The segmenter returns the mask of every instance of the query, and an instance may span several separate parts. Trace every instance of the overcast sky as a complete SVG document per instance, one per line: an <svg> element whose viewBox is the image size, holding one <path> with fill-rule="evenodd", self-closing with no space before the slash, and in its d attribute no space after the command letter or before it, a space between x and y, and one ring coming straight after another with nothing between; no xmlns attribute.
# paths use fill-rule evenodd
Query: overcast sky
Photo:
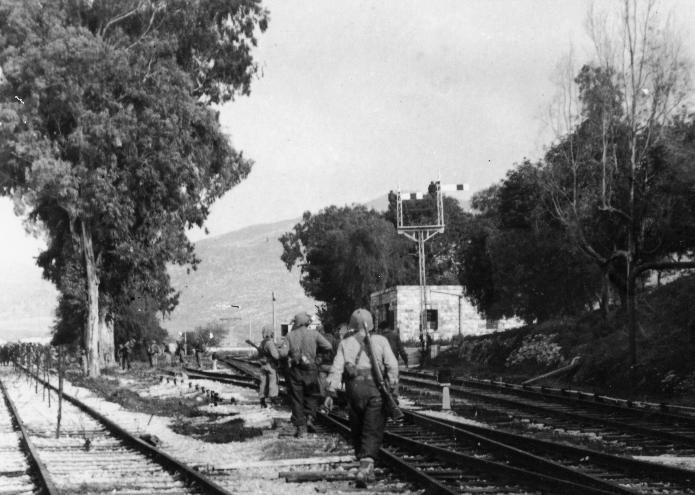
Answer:
<svg viewBox="0 0 695 495"><path fill-rule="evenodd" d="M272 0L264 2L272 14L268 31L262 35L255 55L261 69L251 94L221 108L221 121L235 146L256 162L249 178L214 205L207 226L213 236L248 225L296 217L306 210L315 211L327 205L367 201L386 194L391 189L420 190L439 175L443 183L468 182L473 191L489 186L525 157L538 158L553 136L542 117L556 91L552 81L556 66L573 44L579 61L587 60L589 52L584 23L590 2L581 0L363 0ZM0 203L0 219L7 242L0 243L0 271L17 264L31 264L41 244L25 236L6 199ZM695 26L692 4L688 0L664 2L666 9L674 8L683 27ZM37 307L37 314L50 314L50 309ZM203 232L191 232L192 239L203 238ZM620 2L598 1L603 6Z"/></svg>

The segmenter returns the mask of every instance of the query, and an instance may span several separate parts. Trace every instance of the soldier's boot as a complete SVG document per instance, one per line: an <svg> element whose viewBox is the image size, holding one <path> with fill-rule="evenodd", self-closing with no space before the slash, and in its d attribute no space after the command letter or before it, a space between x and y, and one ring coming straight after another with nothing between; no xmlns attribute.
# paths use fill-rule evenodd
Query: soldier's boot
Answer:
<svg viewBox="0 0 695 495"><path fill-rule="evenodd" d="M307 432L307 428L305 425L301 425L296 427L295 438L302 438L306 437Z"/></svg>
<svg viewBox="0 0 695 495"><path fill-rule="evenodd" d="M314 419L312 417L308 417L310 418L307 418L307 431L310 433L317 433L317 430L314 423Z"/></svg>
<svg viewBox="0 0 695 495"><path fill-rule="evenodd" d="M355 478L356 480L356 486L359 488L366 488L367 484L371 482L375 481L374 468L374 459L367 457L360 459L360 464Z"/></svg>
<svg viewBox="0 0 695 495"><path fill-rule="evenodd" d="M264 398L260 398L260 404L261 408L265 408L269 407L267 405L266 399L263 397Z"/></svg>

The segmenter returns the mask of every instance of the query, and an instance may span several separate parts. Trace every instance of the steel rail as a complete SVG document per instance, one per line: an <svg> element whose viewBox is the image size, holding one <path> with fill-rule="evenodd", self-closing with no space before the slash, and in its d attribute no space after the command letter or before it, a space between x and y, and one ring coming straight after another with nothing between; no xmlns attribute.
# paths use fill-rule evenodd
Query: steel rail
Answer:
<svg viewBox="0 0 695 495"><path fill-rule="evenodd" d="M519 385L507 382L480 380L468 378L452 378L452 384L493 390L510 392L523 397L540 398L556 402L590 408L599 409L611 412L622 413L641 418L658 419L671 424L688 424L695 427L695 416L687 414L680 414L668 411L668 405L664 405L656 410L651 403L649 407L641 407L647 403L564 389L552 389L540 386Z"/></svg>
<svg viewBox="0 0 695 495"><path fill-rule="evenodd" d="M18 413L17 409L6 390L4 383L0 379L0 387L3 397L12 417L17 424L20 434L20 439L29 454L29 461L37 471L39 483L41 484L44 491L47 495L60 495L48 471L38 455L38 451L30 439L26 428Z"/></svg>
<svg viewBox="0 0 695 495"><path fill-rule="evenodd" d="M457 427L492 439L497 441L518 447L528 447L562 455L574 456L578 458L589 458L594 462L613 468L625 469L637 473L647 472L670 479L675 479L685 482L695 482L695 471L637 459L610 454L586 448L563 443L559 443L481 426L467 424L444 418L436 418L438 422ZM429 422L430 417L416 412L410 412L413 421L418 422L422 417Z"/></svg>
<svg viewBox="0 0 695 495"><path fill-rule="evenodd" d="M213 380L218 382L242 386L247 386L256 387L257 383L253 378L246 376L232 375L207 371L203 371L184 368L186 374L191 379L206 379Z"/></svg>
<svg viewBox="0 0 695 495"><path fill-rule="evenodd" d="M613 493L631 494L636 492L624 488L613 482L569 468L558 463L536 455L516 447L450 424L444 424L435 419L416 414L412 412L406 411L406 418L413 424L425 427L429 431L437 431L453 437L454 441L459 444L465 443L471 443L501 456L506 459L512 459L527 470L559 479ZM386 435L391 435L387 430Z"/></svg>
<svg viewBox="0 0 695 495"><path fill-rule="evenodd" d="M63 398L71 403L101 423L113 434L124 441L134 449L153 459L168 470L181 474L186 482L194 489L198 488L211 495L232 495L232 493L226 490L212 480L170 455L148 443L134 436L114 422L95 410L63 391ZM58 389L53 385L21 367L28 374L57 393Z"/></svg>
<svg viewBox="0 0 695 495"><path fill-rule="evenodd" d="M488 447L492 445L498 448L503 444L514 449L526 449L530 446L536 449L560 455L569 455L579 458L589 458L595 464L642 474L647 472L653 475L659 475L685 483L692 482L695 472L683 469L611 455L588 449L533 438L481 427L475 427L441 419L434 420L418 413L407 411L408 415L413 424L426 423L428 428L442 431L448 434L452 432L452 427L475 434L476 441L484 439L494 441ZM537 457L527 452L520 452L530 456L525 459L526 465L531 468L538 466L539 460L551 462L551 471L558 470L557 476L543 481L556 488L553 479L560 479L561 474L570 478L580 486L578 493L586 493L587 485L592 485L602 493L607 489L612 493L637 493L625 489L614 483L605 481L599 477L591 476L546 459ZM387 464L397 471L404 472L409 479L415 479L406 473L398 462L386 457ZM208 377L217 380L221 373L205 372ZM524 469L510 473L515 477L524 476ZM454 455L449 451L443 450L436 453L440 456L446 455ZM484 461L481 465L489 468L488 461ZM474 458L476 463L483 462L479 459ZM466 454L455 453L457 456ZM467 456L464 461L469 461ZM495 464L495 469L500 468Z"/></svg>
<svg viewBox="0 0 695 495"><path fill-rule="evenodd" d="M695 471L631 458L618 456L576 446L544 440L479 426L466 424L442 418L435 419L413 411L407 411L408 418L415 424L424 424L443 433L449 433L453 427L459 430L464 430L507 445L529 451L557 455L577 459L585 459L588 463L635 474L657 476L661 479L675 480L695 488Z"/></svg>
<svg viewBox="0 0 695 495"><path fill-rule="evenodd" d="M695 419L695 407L684 406L675 404L663 403L657 403L646 401L638 401L592 393L572 389L548 387L541 385L526 385L494 380L470 378L457 378L457 380L463 380L471 384L486 387L507 388L528 391L533 391L560 397L568 397L574 396L577 400L584 401L590 401L615 405L627 410L649 412L670 413L680 418L691 419Z"/></svg>
<svg viewBox="0 0 695 495"><path fill-rule="evenodd" d="M517 483L521 480L529 488L559 491L563 493L581 495L601 495L614 494L633 495L638 492L626 490L614 484L600 480L595 486L588 485L530 470L524 469L501 462L488 460L428 444L386 430L384 434L384 443L402 448L410 453L427 454L443 463L448 464L457 468L474 467L489 474L491 478L500 478ZM424 474L414 466L400 458L382 446L378 460L382 460L382 451L397 459L401 462L390 467L401 472L417 483L416 477ZM323 414L322 419L327 418L340 425L348 431L346 420L335 415L328 416ZM444 493L455 493L433 477L427 476L440 486L444 486L448 491ZM429 480L423 480L427 489Z"/></svg>
<svg viewBox="0 0 695 495"><path fill-rule="evenodd" d="M661 440L667 440L673 443L695 448L695 437L686 436L682 434L615 420L604 417L597 417L581 413L561 410L544 405L526 402L518 398L512 398L501 395L493 395L489 392L474 391L457 385L450 385L449 390L452 395L491 402L524 410L529 410L571 419L577 421L588 422L602 426L611 426L623 430L628 430L632 432L657 438ZM436 390L440 390L442 385L427 378L417 378L402 376L399 383L405 385L409 383L422 387Z"/></svg>
<svg viewBox="0 0 695 495"><path fill-rule="evenodd" d="M236 370L247 376L256 380L256 384L259 380L259 375L260 371L249 369L254 365L252 365L246 361L234 358L228 358L226 359L222 359L221 361ZM245 363L242 366L239 362Z"/></svg>
<svg viewBox="0 0 695 495"><path fill-rule="evenodd" d="M420 486L425 486L427 494L438 495L456 495L457 492L453 491L447 486L416 468L388 450L382 447L379 452L379 460L392 469L402 473L406 478ZM340 421L334 416L319 412L318 417L321 423L339 433L350 442L351 439L350 428Z"/></svg>

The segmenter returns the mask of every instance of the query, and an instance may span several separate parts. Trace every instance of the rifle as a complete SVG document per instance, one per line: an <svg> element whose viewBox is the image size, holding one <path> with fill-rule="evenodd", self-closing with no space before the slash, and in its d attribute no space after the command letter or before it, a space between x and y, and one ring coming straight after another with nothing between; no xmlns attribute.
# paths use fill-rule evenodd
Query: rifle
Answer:
<svg viewBox="0 0 695 495"><path fill-rule="evenodd" d="M372 373L378 389L381 394L385 409L386 415L395 421L399 421L404 418L404 414L400 408L396 399L386 385L381 369L372 351L371 340L369 336L369 331L365 328L365 336L364 340L365 344L365 349L369 357L371 363Z"/></svg>
<svg viewBox="0 0 695 495"><path fill-rule="evenodd" d="M255 343L248 339L244 341L253 347L260 353L262 353L260 346L256 345Z"/></svg>

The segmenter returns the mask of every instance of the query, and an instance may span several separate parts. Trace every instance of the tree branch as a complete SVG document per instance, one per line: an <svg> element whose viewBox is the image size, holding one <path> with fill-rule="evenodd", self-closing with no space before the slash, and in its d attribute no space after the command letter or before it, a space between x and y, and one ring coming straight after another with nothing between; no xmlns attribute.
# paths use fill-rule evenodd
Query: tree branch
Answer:
<svg viewBox="0 0 695 495"><path fill-rule="evenodd" d="M628 222L632 220L630 215L623 211L610 205L604 205L599 207L599 211L606 213L613 213L622 218Z"/></svg>
<svg viewBox="0 0 695 495"><path fill-rule="evenodd" d="M147 27L140 37L134 42L125 49L129 50L136 45L142 41L152 28L155 17L157 12L157 7L153 8L152 14L150 18L149 23Z"/></svg>
<svg viewBox="0 0 695 495"><path fill-rule="evenodd" d="M138 2L136 6L132 9L114 18L107 22L107 23L101 31L101 37L104 38L108 29L114 25L136 14L140 7L140 2Z"/></svg>

